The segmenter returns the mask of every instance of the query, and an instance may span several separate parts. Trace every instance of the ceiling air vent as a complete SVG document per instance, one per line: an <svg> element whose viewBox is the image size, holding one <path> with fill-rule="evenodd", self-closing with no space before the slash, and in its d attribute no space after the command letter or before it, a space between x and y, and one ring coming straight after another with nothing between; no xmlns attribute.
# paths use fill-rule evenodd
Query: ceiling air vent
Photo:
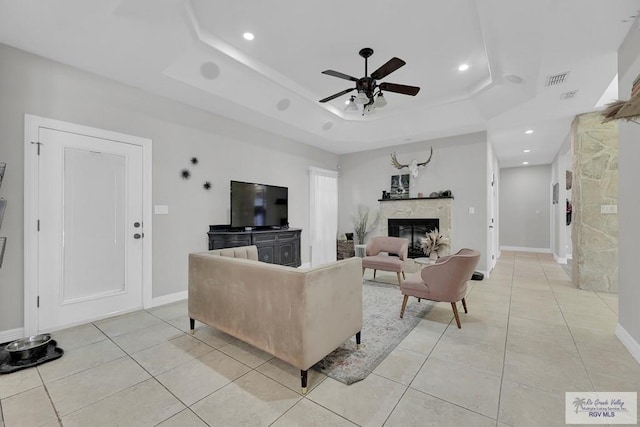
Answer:
<svg viewBox="0 0 640 427"><path fill-rule="evenodd" d="M566 100L575 98L578 92L578 90L571 90L573 91L568 91L561 94L560 99L562 100Z"/></svg>
<svg viewBox="0 0 640 427"><path fill-rule="evenodd" d="M566 80L568 76L569 72L566 72L557 74L553 75L550 75L546 77L545 84L546 87L559 85L564 83Z"/></svg>

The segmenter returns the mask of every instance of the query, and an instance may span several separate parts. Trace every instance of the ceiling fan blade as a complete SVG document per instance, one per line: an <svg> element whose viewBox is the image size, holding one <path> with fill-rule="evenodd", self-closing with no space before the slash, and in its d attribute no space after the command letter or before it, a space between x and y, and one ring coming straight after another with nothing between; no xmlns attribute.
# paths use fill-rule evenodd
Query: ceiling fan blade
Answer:
<svg viewBox="0 0 640 427"><path fill-rule="evenodd" d="M321 73L328 75L356 82L358 81L358 79L352 76L350 76L340 72L332 70L326 70Z"/></svg>
<svg viewBox="0 0 640 427"><path fill-rule="evenodd" d="M384 91L393 92L408 95L414 96L420 91L420 87L411 86L392 83L381 83L379 86L380 89Z"/></svg>
<svg viewBox="0 0 640 427"><path fill-rule="evenodd" d="M324 103L334 99L352 91L356 89L354 88L350 88L330 96L319 101L320 103Z"/></svg>
<svg viewBox="0 0 640 427"><path fill-rule="evenodd" d="M394 57L387 62L372 73L371 76L375 81L381 79L395 71L407 63L400 58Z"/></svg>

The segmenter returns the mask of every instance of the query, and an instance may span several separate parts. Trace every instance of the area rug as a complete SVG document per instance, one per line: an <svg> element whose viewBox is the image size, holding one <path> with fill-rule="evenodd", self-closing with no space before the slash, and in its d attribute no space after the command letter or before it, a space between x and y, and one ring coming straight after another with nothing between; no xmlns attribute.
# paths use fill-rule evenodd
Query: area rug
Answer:
<svg viewBox="0 0 640 427"><path fill-rule="evenodd" d="M355 338L352 338L315 365L313 368L338 381L349 384L362 380L379 365L414 328L434 305L428 301L422 301L419 305L415 299L407 305L403 319L398 318L403 298L398 286L365 280L363 284L363 326L361 334L361 350L356 350Z"/></svg>

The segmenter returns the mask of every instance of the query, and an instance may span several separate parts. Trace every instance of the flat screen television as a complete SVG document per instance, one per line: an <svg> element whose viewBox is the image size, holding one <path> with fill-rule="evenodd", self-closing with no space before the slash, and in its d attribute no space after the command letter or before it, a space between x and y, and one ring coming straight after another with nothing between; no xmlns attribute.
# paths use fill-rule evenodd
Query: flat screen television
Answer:
<svg viewBox="0 0 640 427"><path fill-rule="evenodd" d="M235 181L231 181L230 185L231 227L280 227L288 225L288 188L263 184L250 183Z"/></svg>

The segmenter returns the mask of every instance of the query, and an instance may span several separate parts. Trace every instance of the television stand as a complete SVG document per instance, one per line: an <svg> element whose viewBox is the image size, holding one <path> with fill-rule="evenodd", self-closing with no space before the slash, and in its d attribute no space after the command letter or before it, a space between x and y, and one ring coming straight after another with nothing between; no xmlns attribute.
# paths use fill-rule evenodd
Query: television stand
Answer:
<svg viewBox="0 0 640 427"><path fill-rule="evenodd" d="M272 229L268 227L262 230L258 229L248 230L233 228L228 225L210 225L210 229L208 233L209 250L220 249L252 245L256 245L258 249L258 254L259 260L264 262L295 267L299 267L301 263L300 247L301 229L290 228L286 229Z"/></svg>

